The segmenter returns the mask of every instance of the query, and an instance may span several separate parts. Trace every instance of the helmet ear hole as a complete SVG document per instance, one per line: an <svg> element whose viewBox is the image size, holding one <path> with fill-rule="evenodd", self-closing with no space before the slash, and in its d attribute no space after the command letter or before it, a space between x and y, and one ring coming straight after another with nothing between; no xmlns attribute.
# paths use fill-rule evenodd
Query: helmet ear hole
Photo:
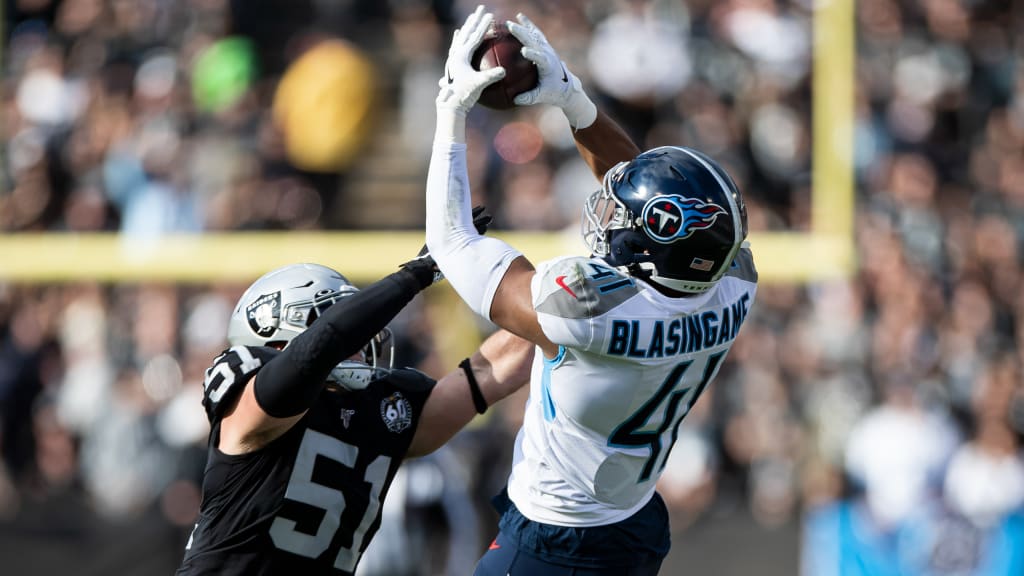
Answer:
<svg viewBox="0 0 1024 576"><path fill-rule="evenodd" d="M648 243L643 233L635 230L621 229L609 231L608 238L610 249L607 261L614 266L625 266L631 264L650 260Z"/></svg>
<svg viewBox="0 0 1024 576"><path fill-rule="evenodd" d="M641 260L640 256L645 256L650 254L646 246L632 238L627 238L624 243L632 253L634 255L634 259Z"/></svg>

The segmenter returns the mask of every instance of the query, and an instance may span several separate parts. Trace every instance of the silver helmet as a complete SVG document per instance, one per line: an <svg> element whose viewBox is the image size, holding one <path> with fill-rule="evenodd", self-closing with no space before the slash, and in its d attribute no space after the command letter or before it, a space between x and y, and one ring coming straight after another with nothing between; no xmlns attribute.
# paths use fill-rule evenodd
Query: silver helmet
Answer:
<svg viewBox="0 0 1024 576"><path fill-rule="evenodd" d="M231 345L286 347L295 337L303 332L332 305L359 291L343 275L328 267L309 262L284 266L269 272L258 279L247 289L236 304L229 322L228 340ZM349 389L363 389L373 378L378 367L386 363L388 369L393 355L393 341L390 330L386 329L374 337L364 350L367 363L348 360L341 362L332 372L329 380Z"/></svg>

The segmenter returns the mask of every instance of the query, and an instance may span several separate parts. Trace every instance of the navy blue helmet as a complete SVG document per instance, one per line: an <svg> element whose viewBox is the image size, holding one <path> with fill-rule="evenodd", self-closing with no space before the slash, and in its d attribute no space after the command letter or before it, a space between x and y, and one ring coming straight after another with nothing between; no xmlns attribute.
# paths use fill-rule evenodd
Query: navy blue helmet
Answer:
<svg viewBox="0 0 1024 576"><path fill-rule="evenodd" d="M747 234L746 210L738 188L722 167L706 155L690 148L665 146L652 149L614 167L605 174L602 188L588 197L583 216L583 238L592 252L613 266L625 268L630 274L680 292L699 293L710 289L727 271Z"/></svg>

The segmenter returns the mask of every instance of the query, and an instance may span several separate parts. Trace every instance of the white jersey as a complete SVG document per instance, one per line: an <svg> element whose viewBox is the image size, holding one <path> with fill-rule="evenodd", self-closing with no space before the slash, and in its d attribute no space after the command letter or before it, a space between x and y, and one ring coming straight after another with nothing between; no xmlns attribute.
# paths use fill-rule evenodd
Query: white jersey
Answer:
<svg viewBox="0 0 1024 576"><path fill-rule="evenodd" d="M560 348L556 359L546 359L539 353L534 361L523 427L518 433L508 488L510 497L522 514L533 521L566 526L592 526L608 524L628 518L648 502L678 433L679 424L718 371L752 305L756 291L756 272L750 251L742 248L727 275L706 293L674 299L594 258L566 257L541 263L531 285L533 305L545 335Z"/></svg>

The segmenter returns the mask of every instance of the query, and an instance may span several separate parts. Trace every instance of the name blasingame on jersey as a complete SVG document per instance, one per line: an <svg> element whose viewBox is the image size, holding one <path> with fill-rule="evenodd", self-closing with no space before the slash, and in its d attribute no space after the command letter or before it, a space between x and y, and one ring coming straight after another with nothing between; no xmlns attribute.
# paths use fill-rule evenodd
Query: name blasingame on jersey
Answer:
<svg viewBox="0 0 1024 576"><path fill-rule="evenodd" d="M633 358L643 358L662 357L696 352L732 341L736 337L743 322L747 315L750 299L749 293L744 293L741 297L720 310L712 310L673 319L669 321L657 320L652 323L639 320L615 320L611 322L607 354L615 356L627 356Z"/></svg>
<svg viewBox="0 0 1024 576"><path fill-rule="evenodd" d="M678 436L680 423L715 377L756 301L757 275L749 249L741 247L727 273L706 292L677 298L663 294L642 278L634 278L596 258L570 256L539 263L531 285L531 296L543 334L560 349L554 359L536 355L531 386L508 485L509 497L523 515L535 522L578 527L614 524L631 517L651 501L661 470Z"/></svg>

